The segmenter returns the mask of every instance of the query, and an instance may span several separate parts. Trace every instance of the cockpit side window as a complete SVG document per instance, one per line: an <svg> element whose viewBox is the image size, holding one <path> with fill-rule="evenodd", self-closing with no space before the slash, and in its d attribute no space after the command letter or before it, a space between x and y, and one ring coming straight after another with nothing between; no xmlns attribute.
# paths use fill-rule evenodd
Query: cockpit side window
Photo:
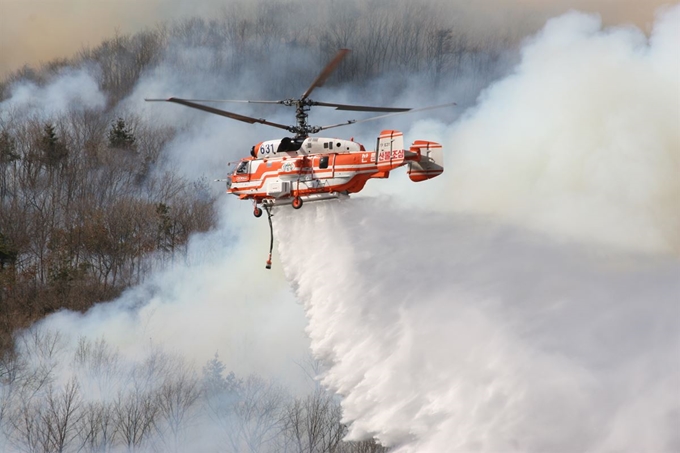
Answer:
<svg viewBox="0 0 680 453"><path fill-rule="evenodd" d="M329 156L324 156L320 158L319 168L321 169L325 169L328 168L329 162Z"/></svg>
<svg viewBox="0 0 680 453"><path fill-rule="evenodd" d="M236 170L236 173L239 174L244 174L248 172L248 162L246 161L244 161L240 163Z"/></svg>

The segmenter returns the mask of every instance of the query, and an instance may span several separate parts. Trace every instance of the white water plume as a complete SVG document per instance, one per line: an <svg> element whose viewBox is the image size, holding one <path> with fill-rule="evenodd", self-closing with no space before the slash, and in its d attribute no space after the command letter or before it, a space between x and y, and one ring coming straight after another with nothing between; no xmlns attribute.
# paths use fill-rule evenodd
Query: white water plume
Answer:
<svg viewBox="0 0 680 453"><path fill-rule="evenodd" d="M670 451L680 447L677 431L680 337L678 326L679 263L607 253L598 255L576 247L564 247L534 234L466 215L445 215L392 208L374 200L355 200L349 203L310 205L299 211L283 211L276 219L280 253L287 273L306 309L313 353L331 366L321 381L342 396L345 421L352 422L350 438L374 436L387 445L401 446L403 452L488 451Z"/></svg>

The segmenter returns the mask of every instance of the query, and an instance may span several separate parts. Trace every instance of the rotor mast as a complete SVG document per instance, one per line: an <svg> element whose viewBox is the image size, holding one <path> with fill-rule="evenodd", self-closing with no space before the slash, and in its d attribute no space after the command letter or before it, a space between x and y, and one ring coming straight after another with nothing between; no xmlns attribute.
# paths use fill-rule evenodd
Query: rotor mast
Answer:
<svg viewBox="0 0 680 453"><path fill-rule="evenodd" d="M290 126L288 130L296 134L296 138L305 138L311 134L318 133L321 127L315 126L310 126L308 123L308 114L312 105L316 104L310 99L287 99L279 102L283 105L297 108L296 109L296 115L297 126Z"/></svg>
<svg viewBox="0 0 680 453"><path fill-rule="evenodd" d="M316 132L313 127L309 126L307 122L308 117L308 113L310 109L311 105L302 100L297 103L296 110L296 117L298 125L296 132L296 138L302 138L307 136Z"/></svg>
<svg viewBox="0 0 680 453"><path fill-rule="evenodd" d="M296 111L297 127L293 127L291 131L295 133L297 138L303 138L320 131L320 127L310 126L307 121L308 117L308 113L312 105L317 104L308 97L316 87L322 87L330 76L345 57L351 51L348 49L340 49L333 58L319 74L306 91L302 95L300 99L288 99L282 102L284 105L296 107Z"/></svg>

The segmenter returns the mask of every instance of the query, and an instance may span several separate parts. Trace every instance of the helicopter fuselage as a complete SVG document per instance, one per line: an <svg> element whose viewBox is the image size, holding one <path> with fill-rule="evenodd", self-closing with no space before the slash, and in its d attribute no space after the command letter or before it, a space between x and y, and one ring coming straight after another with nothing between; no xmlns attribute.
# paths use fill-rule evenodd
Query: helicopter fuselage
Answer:
<svg viewBox="0 0 680 453"><path fill-rule="evenodd" d="M416 141L409 150L404 150L402 132L387 130L381 132L376 150L369 151L359 143L349 140L314 137L299 139L283 139L261 142L254 146L249 157L242 159L227 181L227 192L235 195L242 199L251 199L256 204L273 205L292 203L297 208L301 206L303 201L313 201L339 197L361 191L370 178L388 178L390 171L410 163L409 175L414 182L430 179L442 173L443 167L438 165L425 168L418 163L437 161L431 153L441 154L441 145L434 142Z"/></svg>

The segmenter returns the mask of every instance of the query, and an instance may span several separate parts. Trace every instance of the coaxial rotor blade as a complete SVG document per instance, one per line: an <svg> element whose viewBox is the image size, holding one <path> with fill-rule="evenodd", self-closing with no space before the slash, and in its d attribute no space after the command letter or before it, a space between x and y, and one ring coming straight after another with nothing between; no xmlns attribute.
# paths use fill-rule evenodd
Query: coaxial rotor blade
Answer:
<svg viewBox="0 0 680 453"><path fill-rule="evenodd" d="M321 87L343 59L350 51L349 49L340 49L335 56L321 72L313 82L309 88L305 91L300 100L305 100L311 93L316 87Z"/></svg>
<svg viewBox="0 0 680 453"><path fill-rule="evenodd" d="M183 105L192 108L200 110L232 119L252 124L257 123L279 128L290 131L290 126L280 124L271 122L264 119L259 119L242 115L211 107L196 103L185 99L175 98L169 98L167 99L146 99L146 101L154 101L171 102Z"/></svg>
<svg viewBox="0 0 680 453"><path fill-rule="evenodd" d="M404 108L382 107L369 106L349 105L333 103L319 102L314 101L311 105L316 106L334 107L338 110L353 111L362 111L385 112L405 112L413 109L410 108Z"/></svg>
<svg viewBox="0 0 680 453"><path fill-rule="evenodd" d="M390 113L386 114L358 120L349 120L343 123L334 124L334 125L323 126L314 130L317 132L328 129L343 126L361 123L385 118L403 114L408 113L414 113L448 107L457 105L455 102L453 103L443 104L441 105L431 106L399 112Z"/></svg>
<svg viewBox="0 0 680 453"><path fill-rule="evenodd" d="M182 100L191 102L218 103L239 103L262 104L283 104L283 101L256 100L237 100L215 99L184 99ZM145 99L148 101L168 101L165 99Z"/></svg>

